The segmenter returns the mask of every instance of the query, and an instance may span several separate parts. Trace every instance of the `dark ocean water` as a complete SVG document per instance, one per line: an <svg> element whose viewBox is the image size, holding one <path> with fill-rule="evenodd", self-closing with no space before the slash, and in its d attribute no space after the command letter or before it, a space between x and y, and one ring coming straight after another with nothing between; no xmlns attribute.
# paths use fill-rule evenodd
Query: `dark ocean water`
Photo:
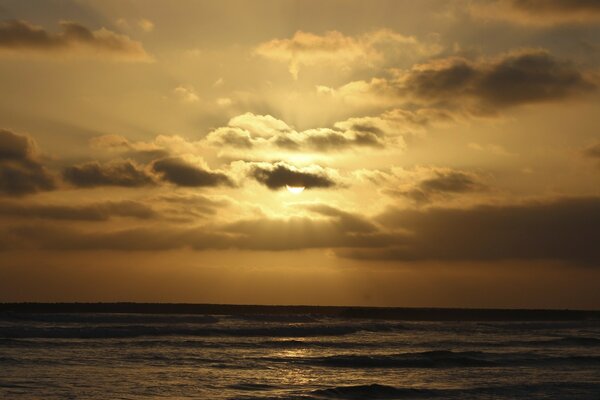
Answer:
<svg viewBox="0 0 600 400"><path fill-rule="evenodd" d="M418 322L305 314L253 315L185 315L72 313L66 314L0 313L0 399L412 399L600 399L600 320L565 321L441 322Z"/></svg>

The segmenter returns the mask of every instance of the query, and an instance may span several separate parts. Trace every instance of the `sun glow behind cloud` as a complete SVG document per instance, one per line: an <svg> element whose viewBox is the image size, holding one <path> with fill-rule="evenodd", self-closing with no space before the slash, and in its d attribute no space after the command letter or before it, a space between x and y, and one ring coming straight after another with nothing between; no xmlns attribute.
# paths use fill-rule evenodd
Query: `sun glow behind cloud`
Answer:
<svg viewBox="0 0 600 400"><path fill-rule="evenodd" d="M299 186L294 186L286 185L286 189L291 193L296 195L301 193L304 191L305 187Z"/></svg>

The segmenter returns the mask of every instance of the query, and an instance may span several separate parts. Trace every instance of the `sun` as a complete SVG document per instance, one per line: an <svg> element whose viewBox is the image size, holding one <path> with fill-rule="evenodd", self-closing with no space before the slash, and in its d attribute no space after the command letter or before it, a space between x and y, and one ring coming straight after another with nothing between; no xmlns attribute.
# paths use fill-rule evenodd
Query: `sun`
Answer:
<svg viewBox="0 0 600 400"><path fill-rule="evenodd" d="M303 192L305 188L306 187L300 186L292 186L286 185L287 190L291 193L294 194L299 194Z"/></svg>

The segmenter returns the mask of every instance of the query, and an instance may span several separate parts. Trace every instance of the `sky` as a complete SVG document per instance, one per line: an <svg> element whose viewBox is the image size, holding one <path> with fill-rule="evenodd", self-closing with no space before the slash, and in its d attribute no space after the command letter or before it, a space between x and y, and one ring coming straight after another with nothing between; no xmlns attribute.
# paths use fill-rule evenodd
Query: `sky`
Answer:
<svg viewBox="0 0 600 400"><path fill-rule="evenodd" d="M589 0L371 0L176 1L138 0L0 0L0 301L117 301L437 307L600 308L600 2Z"/></svg>

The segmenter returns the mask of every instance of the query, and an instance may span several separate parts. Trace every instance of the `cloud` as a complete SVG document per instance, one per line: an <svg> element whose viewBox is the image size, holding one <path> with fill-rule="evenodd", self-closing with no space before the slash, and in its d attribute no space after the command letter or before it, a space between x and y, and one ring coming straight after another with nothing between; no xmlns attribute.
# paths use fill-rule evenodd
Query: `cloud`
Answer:
<svg viewBox="0 0 600 400"><path fill-rule="evenodd" d="M231 119L226 127L220 127L208 133L205 140L209 145L221 147L225 146L240 149L262 149L267 151L280 150L299 152L331 152L361 148L381 149L391 146L399 148L404 148L404 137L413 135L422 130L428 125L442 119L441 114L437 115L431 110L424 109L414 112L399 110L391 110L377 116L351 118L347 120L336 122L333 127L327 128L322 127L298 131L288 125L284 122L269 115L257 115L250 113L242 114Z"/></svg>
<svg viewBox="0 0 600 400"><path fill-rule="evenodd" d="M345 149L353 147L366 147L381 148L385 147L379 131L372 131L361 129L356 129L340 131L329 129L324 128L307 130L302 132L298 141L293 143L304 143L307 148L320 152L326 152ZM290 144L281 143L280 146L285 147Z"/></svg>
<svg viewBox="0 0 600 400"><path fill-rule="evenodd" d="M474 3L470 6L470 10L473 15L477 17L489 19L499 19L530 26L549 26L563 24L572 24L595 23L600 22L600 4L594 0L497 0L490 3Z"/></svg>
<svg viewBox="0 0 600 400"><path fill-rule="evenodd" d="M451 262L477 261L484 262L510 260L542 260L566 262L572 265L600 266L600 249L597 245L597 227L600 223L600 197L579 197L513 204L480 205L469 208L436 207L423 209L390 209L374 218L348 212L323 204L300 204L296 206L313 213L316 217L264 218L245 219L223 224L206 224L194 227L170 225L117 229L81 230L71 226L41 222L34 225L16 225L6 224L0 228L0 248L39 248L61 250L157 251L184 248L199 250L218 249L236 249L266 251L277 251L325 248L335 249L336 254L357 259L402 262L433 260Z"/></svg>
<svg viewBox="0 0 600 400"><path fill-rule="evenodd" d="M37 159L37 151L35 143L30 137L16 134L8 130L0 129L0 193L16 196L55 189L55 180Z"/></svg>
<svg viewBox="0 0 600 400"><path fill-rule="evenodd" d="M155 26L155 25L151 20L144 18L142 18L137 21L137 24L140 29L145 32L150 32L154 30Z"/></svg>
<svg viewBox="0 0 600 400"><path fill-rule="evenodd" d="M252 148L258 140L254 138L250 132L244 129L233 127L222 127L214 130L207 134L206 139L210 144L221 146L226 146L235 148L248 149Z"/></svg>
<svg viewBox="0 0 600 400"><path fill-rule="evenodd" d="M241 129L250 132L252 136L268 138L279 134L292 132L292 128L283 121L276 118L270 115L259 115L248 112L234 117L230 119L228 126Z"/></svg>
<svg viewBox="0 0 600 400"><path fill-rule="evenodd" d="M161 175L162 179L180 186L195 187L233 186L233 183L229 177L223 173L210 171L193 164L181 158L173 157L155 161L152 166L153 170Z"/></svg>
<svg viewBox="0 0 600 400"><path fill-rule="evenodd" d="M66 181L77 187L87 188L102 186L140 187L154 184L153 177L136 164L128 160L101 164L96 161L64 168L63 176Z"/></svg>
<svg viewBox="0 0 600 400"><path fill-rule="evenodd" d="M584 149L582 153L585 157L589 158L594 159L600 162L600 142L599 143L593 144ZM600 163L598 164L600 167Z"/></svg>
<svg viewBox="0 0 600 400"><path fill-rule="evenodd" d="M177 98L179 98L182 102L189 103L197 103L200 99L196 92L193 88L189 87L179 86L173 90L173 92Z"/></svg>
<svg viewBox="0 0 600 400"><path fill-rule="evenodd" d="M261 163L252 166L250 174L255 180L272 190L276 190L287 186L296 187L303 187L307 189L318 188L330 188L337 184L321 168L315 167L310 167L302 169L298 169L283 163L269 164Z"/></svg>
<svg viewBox="0 0 600 400"><path fill-rule="evenodd" d="M419 187L425 191L436 192L441 192L460 193L479 190L481 185L473 174L469 174L461 171L450 171L444 172L436 171L436 176L432 178L426 179L419 183Z"/></svg>
<svg viewBox="0 0 600 400"><path fill-rule="evenodd" d="M467 209L451 208L432 208L420 210L406 210L392 209L378 216L377 220L389 229L407 232L393 247L371 251L350 251L342 254L348 257L402 261L429 260L459 261L532 260L554 260L600 266L600 248L597 244L597 228L600 224L600 197L584 198L566 198L543 202L532 202L510 205L482 205Z"/></svg>
<svg viewBox="0 0 600 400"><path fill-rule="evenodd" d="M83 205L59 205L2 201L0 203L0 215L13 218L32 218L56 220L99 221L105 221L115 216L122 217L128 217L140 219L149 219L157 216L154 210L145 204L135 201L126 201L94 203Z"/></svg>
<svg viewBox="0 0 600 400"><path fill-rule="evenodd" d="M379 64L387 57L400 53L401 57L406 59L430 55L441 50L437 44L422 44L414 36L405 36L390 30L383 29L356 36L347 36L337 31L328 31L321 35L306 32L298 31L289 39L274 39L260 44L255 50L256 54L275 61L288 63L290 72L296 80L301 66L334 65L349 67L358 64L370 65Z"/></svg>
<svg viewBox="0 0 600 400"><path fill-rule="evenodd" d="M331 218L337 222L344 232L353 233L362 233L367 234L372 233L376 233L379 229L376 224L370 221L365 217L348 212L323 204L309 204L304 206L304 208L314 213Z"/></svg>
<svg viewBox="0 0 600 400"><path fill-rule="evenodd" d="M591 145L584 149L583 154L587 157L600 159L600 143L596 143L596 144Z"/></svg>
<svg viewBox="0 0 600 400"><path fill-rule="evenodd" d="M162 195L156 198L156 200L160 201L172 206L173 207L168 207L168 212L179 215L183 218L187 218L191 215L195 217L199 217L209 215L214 215L218 210L226 207L230 204L229 200L221 198L213 198L196 194L171 194L167 195Z"/></svg>
<svg viewBox="0 0 600 400"><path fill-rule="evenodd" d="M421 181L414 188L407 192L407 196L418 202L429 202L439 196L444 196L450 194L460 194L478 192L486 189L486 187L481 181L479 177L472 173L453 170L436 170L433 177L428 178Z"/></svg>
<svg viewBox="0 0 600 400"><path fill-rule="evenodd" d="M38 26L33 25L26 21L17 20L0 21L0 54L7 54L11 55L28 54L51 55L64 54L72 56L99 57L99 56L108 57L118 60L131 61L151 61L152 57L146 53L141 43L133 40L128 37L103 28L93 31L78 23L69 21L60 22L61 31L57 33L51 33Z"/></svg>
<svg viewBox="0 0 600 400"><path fill-rule="evenodd" d="M364 248L385 246L393 243L394 237L385 233L357 228L338 216L332 218L314 219L306 217L295 217L286 219L270 218L264 218L238 221L223 227L223 231L231 235L227 240L229 247L249 250L272 251L299 250L317 248L342 248L347 247ZM207 244L196 242L193 247L200 250Z"/></svg>
<svg viewBox="0 0 600 400"><path fill-rule="evenodd" d="M151 20L144 18L140 18L136 20L128 20L124 18L118 18L115 22L118 27L124 30L132 30L132 26L145 33L153 32L155 25Z"/></svg>
<svg viewBox="0 0 600 400"><path fill-rule="evenodd" d="M167 157L172 153L186 153L195 151L195 147L193 143L187 142L184 138L177 136L169 136L159 135L151 142L140 142L142 141L133 142L122 136L113 134L109 134L91 138L90 143L91 148L119 154L121 157L130 158L144 162L149 162L158 159Z"/></svg>
<svg viewBox="0 0 600 400"><path fill-rule="evenodd" d="M396 197L405 197L420 205L430 203L434 201L447 201L451 196L472 194L487 191L488 187L481 176L470 171L465 171L448 168L421 166L410 168L393 167L389 171L371 170L361 170L354 172L357 178L370 181L382 189L382 193Z"/></svg>
<svg viewBox="0 0 600 400"><path fill-rule="evenodd" d="M297 250L316 248L366 248L388 246L394 243L396 236L378 231L375 225L360 217L326 206L312 205L313 211L322 216L318 218L301 217L245 219L221 225L207 225L191 228L185 228L167 225L158 229L154 226L102 231L83 231L72 227L43 224L0 227L0 249L29 247L59 250L103 250L126 251L161 251L174 249L189 248L200 251L214 249L237 249L263 251L274 251Z"/></svg>
<svg viewBox="0 0 600 400"><path fill-rule="evenodd" d="M485 144L483 145L479 143L471 142L466 146L470 149L481 152L486 152L498 156L502 156L507 157L519 155L516 153L514 153L507 150L502 146L497 144L491 143Z"/></svg>
<svg viewBox="0 0 600 400"><path fill-rule="evenodd" d="M227 107L232 105L233 104L233 100L231 98L225 97L220 97L215 101L218 106L223 107Z"/></svg>
<svg viewBox="0 0 600 400"><path fill-rule="evenodd" d="M596 89L596 85L586 73L572 64L558 60L546 51L537 49L526 49L503 54L497 57L472 60L460 57L454 57L434 60L413 66L410 70L394 70L392 79L376 78L369 82L363 81L352 82L336 90L338 96L355 101L377 101L390 104L416 103L437 108L457 108L466 107L472 112L492 112L496 109L535 103L566 100L588 93Z"/></svg>

